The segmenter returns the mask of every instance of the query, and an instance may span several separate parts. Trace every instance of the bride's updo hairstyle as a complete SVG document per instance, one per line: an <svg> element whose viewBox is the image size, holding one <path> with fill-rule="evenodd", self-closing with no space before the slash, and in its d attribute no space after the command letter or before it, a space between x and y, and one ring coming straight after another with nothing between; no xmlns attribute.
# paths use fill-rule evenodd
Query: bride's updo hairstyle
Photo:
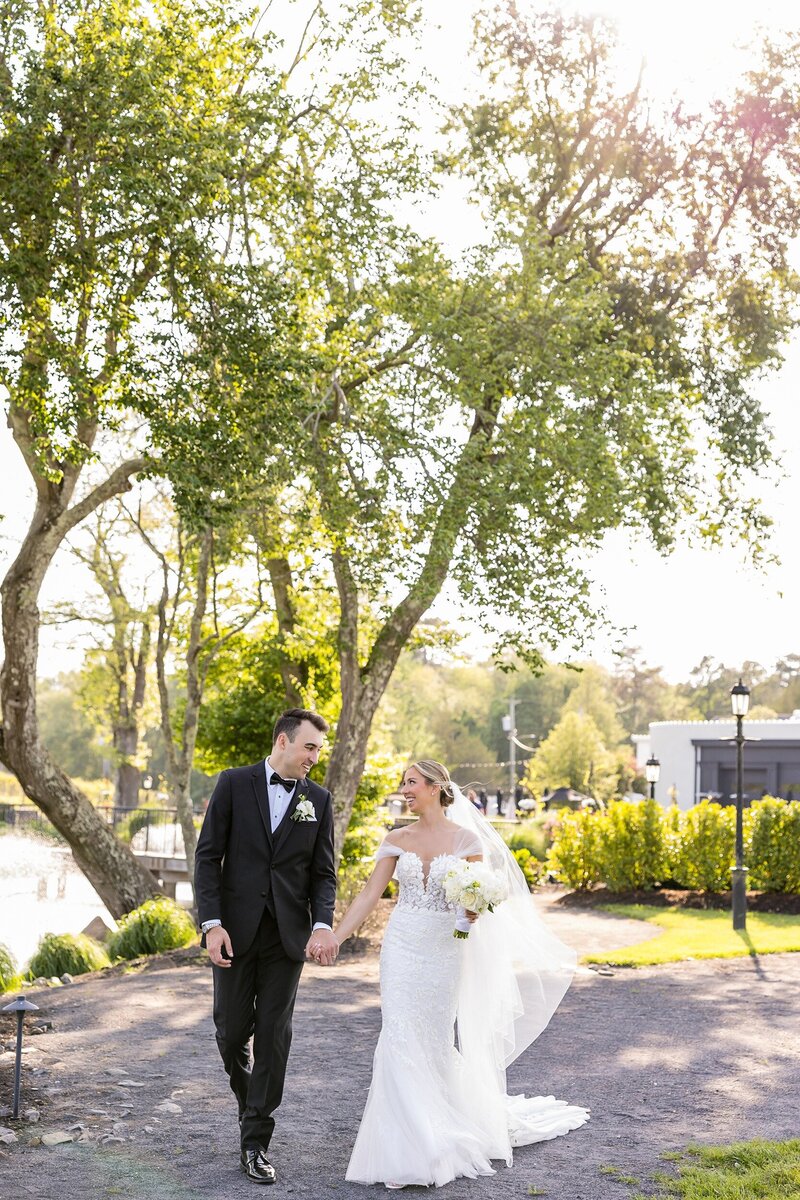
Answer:
<svg viewBox="0 0 800 1200"><path fill-rule="evenodd" d="M443 808L453 804L455 799L452 782L447 768L442 764L433 760L419 760L410 765L418 770L429 784L440 786L440 802Z"/></svg>

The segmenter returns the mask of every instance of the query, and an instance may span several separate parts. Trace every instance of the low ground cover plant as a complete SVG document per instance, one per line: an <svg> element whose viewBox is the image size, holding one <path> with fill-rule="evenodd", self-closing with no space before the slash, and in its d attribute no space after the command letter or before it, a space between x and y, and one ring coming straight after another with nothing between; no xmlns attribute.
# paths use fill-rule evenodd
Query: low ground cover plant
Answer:
<svg viewBox="0 0 800 1200"><path fill-rule="evenodd" d="M109 956L101 944L84 934L58 934L46 933L40 941L38 947L29 964L28 975L32 978L43 977L47 978L58 977L64 974L78 975L110 965Z"/></svg>
<svg viewBox="0 0 800 1200"><path fill-rule="evenodd" d="M120 919L117 930L112 933L108 940L108 953L112 959L132 959L145 955L159 953L189 945L196 937L195 925L190 914L173 900L166 897L158 897L147 901Z"/></svg>

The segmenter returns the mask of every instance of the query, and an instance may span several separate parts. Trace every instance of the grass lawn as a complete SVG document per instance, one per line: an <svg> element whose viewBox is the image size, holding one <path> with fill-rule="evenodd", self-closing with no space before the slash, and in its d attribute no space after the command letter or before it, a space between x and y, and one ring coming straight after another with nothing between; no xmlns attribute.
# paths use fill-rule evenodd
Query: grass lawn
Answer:
<svg viewBox="0 0 800 1200"><path fill-rule="evenodd" d="M689 910L675 907L655 908L645 905L607 905L601 910L620 916L642 920L663 930L660 935L649 940L616 950L584 956L583 961L623 966L651 965L695 958L729 957L795 951L800 951L800 916L782 914L748 913L746 931L736 932L732 929L730 912L718 910Z"/></svg>
<svg viewBox="0 0 800 1200"><path fill-rule="evenodd" d="M661 1173L654 1180L660 1189L655 1195L636 1193L630 1200L800 1200L800 1140L772 1142L758 1140L724 1146L690 1146L685 1153L663 1156L676 1162L678 1173L674 1178Z"/></svg>

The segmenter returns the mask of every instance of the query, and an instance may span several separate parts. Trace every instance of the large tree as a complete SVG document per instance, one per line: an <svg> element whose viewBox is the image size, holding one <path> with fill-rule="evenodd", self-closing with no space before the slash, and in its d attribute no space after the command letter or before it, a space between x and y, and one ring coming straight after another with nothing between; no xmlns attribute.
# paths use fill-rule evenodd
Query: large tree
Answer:
<svg viewBox="0 0 800 1200"><path fill-rule="evenodd" d="M786 256L799 227L797 74L791 53L772 47L735 93L702 113L658 108L638 80L629 90L619 88L613 32L604 21L550 11L525 17L511 4L480 21L476 45L486 94L453 114L450 168L468 181L486 227L486 241L456 262L375 220L377 262L354 231L349 242L330 215L348 211L334 180L310 189L314 228L322 228L312 292L322 313L316 405L303 458L308 487L294 489L297 520L327 545L340 603L339 650L343 704L326 781L336 796L338 833L345 831L375 712L405 643L448 579L487 618L503 613L500 643L533 657L592 618L582 560L615 526L641 530L664 552L688 529L713 541L742 532L758 550L766 523L752 497L752 479L770 463L770 438L753 386L765 369L779 365L782 345L794 323L797 281Z"/></svg>
<svg viewBox="0 0 800 1200"><path fill-rule="evenodd" d="M238 23L235 10L217 0L159 0L155 3L60 0L0 4L0 243L4 337L0 363L10 427L35 489L35 505L26 536L3 581L2 760L70 843L77 861L114 914L125 912L153 893L154 883L41 744L36 709L40 589L48 569L69 533L108 499L128 490L139 472L161 472L171 477L177 501L196 527L224 517L277 458L281 415L293 402L292 371L297 340L291 300L268 264L248 254L247 198L277 185L269 166L276 143L286 136L282 75L264 68L260 47Z"/></svg>

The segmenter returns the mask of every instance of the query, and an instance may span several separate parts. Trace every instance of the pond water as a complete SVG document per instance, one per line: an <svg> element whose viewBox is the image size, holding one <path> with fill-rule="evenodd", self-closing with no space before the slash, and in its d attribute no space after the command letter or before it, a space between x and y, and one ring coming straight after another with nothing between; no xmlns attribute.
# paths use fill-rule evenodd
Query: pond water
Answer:
<svg viewBox="0 0 800 1200"><path fill-rule="evenodd" d="M48 839L15 832L0 835L0 939L11 951L20 970L25 967L44 933L79 933L98 915L113 929L115 923L95 890L77 866L68 847ZM178 900L191 902L191 892L187 884L178 886Z"/></svg>

